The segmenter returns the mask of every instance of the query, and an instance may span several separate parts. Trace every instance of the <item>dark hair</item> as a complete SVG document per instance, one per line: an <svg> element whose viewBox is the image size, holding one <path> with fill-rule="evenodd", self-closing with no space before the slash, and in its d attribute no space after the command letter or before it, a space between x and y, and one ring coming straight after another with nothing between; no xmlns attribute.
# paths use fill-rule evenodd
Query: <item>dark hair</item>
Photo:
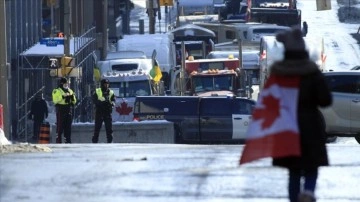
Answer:
<svg viewBox="0 0 360 202"><path fill-rule="evenodd" d="M60 84L64 84L68 82L68 80L67 79L63 77L63 78L60 79Z"/></svg>
<svg viewBox="0 0 360 202"><path fill-rule="evenodd" d="M110 83L108 79L102 79L101 81L101 85L108 84Z"/></svg>

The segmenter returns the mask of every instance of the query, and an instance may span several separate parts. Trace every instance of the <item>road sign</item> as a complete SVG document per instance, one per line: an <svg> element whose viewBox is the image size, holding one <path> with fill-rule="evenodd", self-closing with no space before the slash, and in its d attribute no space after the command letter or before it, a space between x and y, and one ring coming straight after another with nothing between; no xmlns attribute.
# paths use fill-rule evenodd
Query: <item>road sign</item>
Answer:
<svg viewBox="0 0 360 202"><path fill-rule="evenodd" d="M44 38L40 39L40 44L48 46L50 46L54 47L61 44L62 45L64 45L64 38Z"/></svg>
<svg viewBox="0 0 360 202"><path fill-rule="evenodd" d="M49 61L49 68L52 69L56 69L60 67L59 62L57 58L50 58Z"/></svg>

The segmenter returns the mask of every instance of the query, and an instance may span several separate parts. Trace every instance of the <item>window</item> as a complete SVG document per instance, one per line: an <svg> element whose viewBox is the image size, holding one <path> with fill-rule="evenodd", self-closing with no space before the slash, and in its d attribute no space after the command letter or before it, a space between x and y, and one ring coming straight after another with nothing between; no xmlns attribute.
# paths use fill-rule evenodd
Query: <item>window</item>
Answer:
<svg viewBox="0 0 360 202"><path fill-rule="evenodd" d="M136 70L138 68L138 64L115 64L117 65L112 65L112 70L115 71L127 71Z"/></svg>
<svg viewBox="0 0 360 202"><path fill-rule="evenodd" d="M189 116L197 114L197 100L196 98L188 99L190 100L178 98L171 99L173 98L158 98L160 99L156 99L148 100L146 99L142 101L140 99L139 104L138 113L143 114L164 114L168 116ZM168 111L164 112L165 107Z"/></svg>
<svg viewBox="0 0 360 202"><path fill-rule="evenodd" d="M231 91L235 89L233 85L234 81L234 76L232 75L218 75L214 76L195 76L191 77L193 78L194 89L196 93L201 92L207 91L222 90L226 90Z"/></svg>
<svg viewBox="0 0 360 202"><path fill-rule="evenodd" d="M359 76L355 75L331 75L326 77L326 80L328 84L330 89L332 92L349 93L360 93L360 89L359 84L360 86Z"/></svg>
<svg viewBox="0 0 360 202"><path fill-rule="evenodd" d="M142 80L144 81L139 81L127 82L126 85L127 96L125 97L127 97L146 96L151 95L150 89L150 85L148 80Z"/></svg>
<svg viewBox="0 0 360 202"><path fill-rule="evenodd" d="M235 33L236 32L229 30L231 31L226 31L225 33L226 37L225 35L226 39L231 39L232 40L236 38Z"/></svg>
<svg viewBox="0 0 360 202"><path fill-rule="evenodd" d="M111 82L110 84L110 88L113 90L116 97L128 97L145 96L150 95L152 94L150 85L149 80L139 80L141 81L121 82Z"/></svg>
<svg viewBox="0 0 360 202"><path fill-rule="evenodd" d="M208 100L203 100L201 106L201 113L205 116L214 116L230 115L232 114L230 105L229 100L231 99L206 99Z"/></svg>
<svg viewBox="0 0 360 202"><path fill-rule="evenodd" d="M254 107L255 103L249 100L237 99L236 100L233 105L233 109L232 110L234 114L244 114L251 115Z"/></svg>
<svg viewBox="0 0 360 202"><path fill-rule="evenodd" d="M253 29L253 34L273 34L284 30L285 29L270 28L259 28L257 29Z"/></svg>

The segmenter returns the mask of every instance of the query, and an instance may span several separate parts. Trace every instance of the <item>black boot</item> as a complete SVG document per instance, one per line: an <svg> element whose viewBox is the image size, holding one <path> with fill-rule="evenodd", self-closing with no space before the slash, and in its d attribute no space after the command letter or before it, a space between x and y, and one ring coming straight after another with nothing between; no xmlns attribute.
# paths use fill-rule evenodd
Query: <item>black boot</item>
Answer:
<svg viewBox="0 0 360 202"><path fill-rule="evenodd" d="M62 141L62 137L61 136L63 135L59 134L61 135L58 134L56 138L56 143L60 143L61 145Z"/></svg>
<svg viewBox="0 0 360 202"><path fill-rule="evenodd" d="M92 143L98 143L98 136L95 136L95 134L92 138Z"/></svg>
<svg viewBox="0 0 360 202"><path fill-rule="evenodd" d="M108 135L107 138L107 143L113 143L113 138L112 134L110 135Z"/></svg>

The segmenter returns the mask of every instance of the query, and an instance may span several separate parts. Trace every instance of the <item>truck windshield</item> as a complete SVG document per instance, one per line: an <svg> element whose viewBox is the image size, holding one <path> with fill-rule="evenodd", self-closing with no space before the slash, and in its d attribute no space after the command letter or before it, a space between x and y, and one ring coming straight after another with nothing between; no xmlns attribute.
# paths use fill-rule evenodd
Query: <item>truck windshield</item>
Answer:
<svg viewBox="0 0 360 202"><path fill-rule="evenodd" d="M193 80L194 90L195 93L211 91L216 91L223 90L232 91L234 88L233 83L234 76L232 75L215 75L213 76L193 76Z"/></svg>
<svg viewBox="0 0 360 202"><path fill-rule="evenodd" d="M110 83L110 87L114 92L115 96L120 97L129 97L144 96L151 95L152 93L150 82L147 80L142 80L140 81L134 81L122 82L118 82Z"/></svg>

